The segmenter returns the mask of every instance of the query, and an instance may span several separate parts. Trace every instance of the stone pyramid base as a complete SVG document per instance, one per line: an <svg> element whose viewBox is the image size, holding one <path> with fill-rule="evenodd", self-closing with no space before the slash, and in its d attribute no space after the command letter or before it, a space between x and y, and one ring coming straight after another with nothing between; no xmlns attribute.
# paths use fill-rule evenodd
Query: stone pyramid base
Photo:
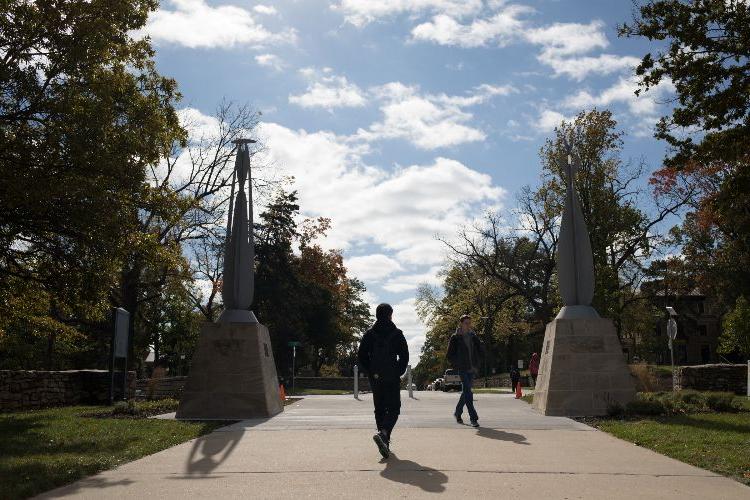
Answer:
<svg viewBox="0 0 750 500"><path fill-rule="evenodd" d="M534 392L533 407L545 415L566 416L597 416L606 415L609 407L619 404L623 407L635 397L635 385L625 360L612 320L600 318L579 318L575 319L555 319L547 325L542 350L537 385Z"/></svg>
<svg viewBox="0 0 750 500"><path fill-rule="evenodd" d="M280 399L279 386L268 329L257 323L205 323L202 328L198 344L176 415L177 419L236 420L273 416L284 409Z"/></svg>

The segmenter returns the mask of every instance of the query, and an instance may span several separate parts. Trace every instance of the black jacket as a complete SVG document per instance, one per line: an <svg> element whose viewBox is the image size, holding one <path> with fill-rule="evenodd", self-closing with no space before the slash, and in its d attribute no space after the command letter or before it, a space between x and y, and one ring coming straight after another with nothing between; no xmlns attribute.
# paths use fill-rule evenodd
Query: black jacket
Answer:
<svg viewBox="0 0 750 500"><path fill-rule="evenodd" d="M450 339L446 357L452 367L461 371L469 371L474 369L470 362L469 353L466 344L461 334L455 332ZM472 341L472 357L476 366L479 366L484 355L484 348L478 336L471 330L469 334Z"/></svg>
<svg viewBox="0 0 750 500"><path fill-rule="evenodd" d="M371 367L370 360L372 353L375 336L381 336L386 337L390 334L395 331L391 338L391 348L390 350L393 354L393 361L397 368L397 372L401 375L405 372L409 361L409 356L408 345L402 331L397 328L392 321L382 322L378 321L365 333L360 343L358 354L360 368L365 370L370 378L374 375L371 371Z"/></svg>

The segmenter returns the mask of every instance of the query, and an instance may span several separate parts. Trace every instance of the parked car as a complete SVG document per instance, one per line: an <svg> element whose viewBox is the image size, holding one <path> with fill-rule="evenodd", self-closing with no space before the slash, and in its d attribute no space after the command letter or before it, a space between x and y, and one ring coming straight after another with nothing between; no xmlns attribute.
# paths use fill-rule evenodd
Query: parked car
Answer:
<svg viewBox="0 0 750 500"><path fill-rule="evenodd" d="M435 391L442 390L443 386L443 379L441 378L437 378L434 382L434 389Z"/></svg>
<svg viewBox="0 0 750 500"><path fill-rule="evenodd" d="M453 369L446 369L443 379L442 390L446 392L453 389L461 391L461 380L457 370Z"/></svg>

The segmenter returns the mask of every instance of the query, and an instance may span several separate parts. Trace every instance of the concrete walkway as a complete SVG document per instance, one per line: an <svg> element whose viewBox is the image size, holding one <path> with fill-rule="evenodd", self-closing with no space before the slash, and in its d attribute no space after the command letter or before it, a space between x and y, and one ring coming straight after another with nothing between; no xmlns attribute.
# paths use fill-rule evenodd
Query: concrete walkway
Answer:
<svg viewBox="0 0 750 500"><path fill-rule="evenodd" d="M412 401L402 393L402 417L393 435L393 457L382 461L371 438L373 431L372 403L369 394L356 401L350 396L311 396L286 408L285 413L268 420L247 420L218 430L213 433L45 494L39 498L215 498L419 498L442 494L445 498L656 499L750 499L750 489L736 482L632 445L569 419L539 416L528 404L503 394L481 394L476 396L482 429L457 425L450 416L458 395L420 391Z"/></svg>

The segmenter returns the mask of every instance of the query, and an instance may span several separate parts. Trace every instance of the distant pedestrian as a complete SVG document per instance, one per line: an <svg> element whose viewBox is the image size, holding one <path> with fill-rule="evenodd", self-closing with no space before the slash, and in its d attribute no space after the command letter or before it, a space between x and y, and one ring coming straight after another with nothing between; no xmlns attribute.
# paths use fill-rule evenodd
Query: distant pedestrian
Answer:
<svg viewBox="0 0 750 500"><path fill-rule="evenodd" d="M513 366L510 371L510 376L512 385L512 389L514 393L515 392L518 384L519 384L520 380L520 373L517 367Z"/></svg>
<svg viewBox="0 0 750 500"><path fill-rule="evenodd" d="M375 420L378 432L372 437L382 456L387 459L390 454L391 434L400 413L400 378L406 370L409 358L408 346L402 331L397 328L392 320L393 308L388 304L380 304L376 309L376 322L364 335L359 346L358 355L359 362L368 375L373 396Z"/></svg>
<svg viewBox="0 0 750 500"><path fill-rule="evenodd" d="M538 353L534 352L531 357L529 365L529 371L532 378L534 387L536 387L539 367L539 358Z"/></svg>
<svg viewBox="0 0 750 500"><path fill-rule="evenodd" d="M468 409L470 424L474 427L479 427L479 418L474 405L472 386L475 375L479 372L479 368L484 352L480 339L472 329L471 318L467 315L463 315L460 319L456 332L450 338L447 354L447 358L451 365L458 370L462 385L462 392L455 410L454 416L457 422L463 424L462 416L464 405Z"/></svg>

